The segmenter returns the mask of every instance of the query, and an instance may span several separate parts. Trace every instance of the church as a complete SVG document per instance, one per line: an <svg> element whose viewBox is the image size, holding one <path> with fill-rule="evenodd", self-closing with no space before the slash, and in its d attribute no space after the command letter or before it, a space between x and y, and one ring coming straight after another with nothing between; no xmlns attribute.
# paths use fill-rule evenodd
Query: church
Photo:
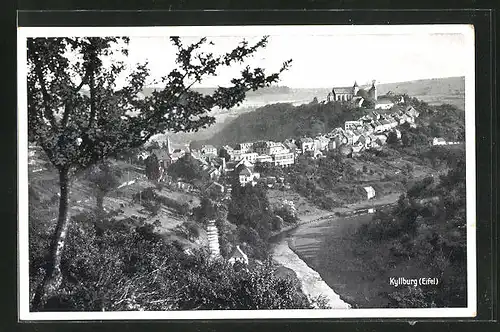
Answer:
<svg viewBox="0 0 500 332"><path fill-rule="evenodd" d="M368 90L364 89L360 89L356 81L352 87L336 87L332 88L331 92L327 95L327 102L336 101L341 101L339 102L355 100L362 98L369 98L375 101L377 100L377 89L374 81L372 81L372 86Z"/></svg>

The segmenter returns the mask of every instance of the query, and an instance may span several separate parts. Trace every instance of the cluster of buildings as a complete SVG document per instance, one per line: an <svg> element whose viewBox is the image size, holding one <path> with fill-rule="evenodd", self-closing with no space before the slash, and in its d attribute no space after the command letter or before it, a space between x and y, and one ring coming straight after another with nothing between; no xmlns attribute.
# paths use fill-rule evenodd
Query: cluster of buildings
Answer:
<svg viewBox="0 0 500 332"><path fill-rule="evenodd" d="M356 82L354 82L354 85L350 87L333 87L331 91L327 94L326 102L350 102L360 107L361 107L366 98L374 102L374 108L377 109L387 110L392 108L395 103L391 98L385 97L378 98L376 83L375 79L370 86L360 88ZM404 103L404 99L402 96L401 99L396 102L398 103Z"/></svg>
<svg viewBox="0 0 500 332"><path fill-rule="evenodd" d="M315 158L323 157L326 151L339 150L343 155L355 154L367 149L377 149L384 145L391 130L401 139L401 133L396 127L405 123L415 128L415 120L420 114L411 106L405 107L398 105L395 111L393 103L389 111L382 108L372 110L362 117L354 121L346 121L343 128L335 128L331 132L313 137L302 137L298 139L288 139L282 142L269 141L245 142L232 146L227 145L217 148L212 145L204 145L199 149L192 149L188 151L180 149L173 149L169 138L165 148L151 151L158 157L161 167L165 169L187 153L201 162L204 171L208 173L211 180L216 182L221 175L238 170L237 176L241 185L254 184L267 179L261 179L260 174L256 172L254 166L260 163L266 163L276 166L286 167L294 164L296 159L300 154ZM336 90L332 90L332 98L336 100L353 100L356 96L356 83L351 93L341 93ZM376 88L374 84L370 90L376 98ZM217 190L224 190L218 186ZM144 159L145 155L139 156Z"/></svg>

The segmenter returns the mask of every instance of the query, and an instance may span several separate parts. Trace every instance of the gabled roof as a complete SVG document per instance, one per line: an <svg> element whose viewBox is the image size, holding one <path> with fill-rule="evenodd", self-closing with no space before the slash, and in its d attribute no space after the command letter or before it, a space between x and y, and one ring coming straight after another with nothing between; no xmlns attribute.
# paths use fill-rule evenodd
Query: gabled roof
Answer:
<svg viewBox="0 0 500 332"><path fill-rule="evenodd" d="M353 87L336 87L332 88L332 91L337 94L353 94Z"/></svg>
<svg viewBox="0 0 500 332"><path fill-rule="evenodd" d="M252 172L246 167L242 169L239 173L239 175L250 176L252 176Z"/></svg>
<svg viewBox="0 0 500 332"><path fill-rule="evenodd" d="M382 98L378 98L376 104L392 104L394 103L391 98L385 97L380 97Z"/></svg>

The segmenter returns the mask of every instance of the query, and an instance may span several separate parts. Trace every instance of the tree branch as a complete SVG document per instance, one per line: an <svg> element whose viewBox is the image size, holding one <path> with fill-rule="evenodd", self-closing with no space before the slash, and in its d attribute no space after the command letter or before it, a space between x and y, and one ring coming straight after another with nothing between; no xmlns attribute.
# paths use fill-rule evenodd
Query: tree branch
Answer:
<svg viewBox="0 0 500 332"><path fill-rule="evenodd" d="M32 52L33 56L32 56L34 63L34 69L40 85L43 99L44 111L44 116L48 118L50 122L51 126L54 131L57 129L57 125L56 121L49 104L51 99L46 87L43 75L42 67L41 62L37 55L37 51Z"/></svg>

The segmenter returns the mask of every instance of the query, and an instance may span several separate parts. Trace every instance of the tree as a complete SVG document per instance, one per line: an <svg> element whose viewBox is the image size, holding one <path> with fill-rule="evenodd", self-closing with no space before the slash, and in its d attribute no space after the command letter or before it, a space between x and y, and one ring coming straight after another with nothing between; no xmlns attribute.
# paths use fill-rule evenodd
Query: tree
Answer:
<svg viewBox="0 0 500 332"><path fill-rule="evenodd" d="M117 76L127 74L124 62L119 60L119 56L127 56L129 38L101 37L71 38L31 38L27 39L28 68L27 72L29 141L40 145L58 171L60 191L59 212L50 252L51 259L47 266L44 279L36 291L32 304L35 310L42 308L47 298L56 293L62 280L60 265L70 223L69 208L70 181L77 169L84 169L104 159L129 149L141 146L154 135L165 131L178 132L196 131L215 123L215 118L206 114L213 108L229 109L243 101L247 91L266 87L277 81L281 72L289 67L291 60L285 61L277 73L266 75L263 69L246 67L241 73L241 77L232 79L229 87L219 87L210 95L204 95L191 89L193 85L216 73L218 68L241 63L268 44L266 36L252 46L245 39L235 49L220 55L204 51L202 47L208 43L206 37L191 45L183 45L179 37L170 38L177 49L176 60L177 67L162 79L163 87L146 96L141 94L149 76L148 64L139 64L128 73L128 79L123 87L117 87Z"/></svg>
<svg viewBox="0 0 500 332"><path fill-rule="evenodd" d="M181 178L192 182L195 180L207 180L209 176L207 172L203 170L201 162L193 157L189 153L180 158L174 163L170 165L167 170L170 175L177 178Z"/></svg>
<svg viewBox="0 0 500 332"><path fill-rule="evenodd" d="M145 173L149 180L158 181L161 175L160 168L158 157L153 153L147 157L145 161Z"/></svg>
<svg viewBox="0 0 500 332"><path fill-rule="evenodd" d="M90 182L94 190L96 197L96 208L97 216L102 216L104 211L103 206L104 197L112 190L116 188L120 183L120 178L122 174L121 170L112 166L109 162L103 162L98 164L90 166L87 178Z"/></svg>
<svg viewBox="0 0 500 332"><path fill-rule="evenodd" d="M387 142L387 144L396 144L398 143L398 139L397 134L393 131L392 131L388 133Z"/></svg>

